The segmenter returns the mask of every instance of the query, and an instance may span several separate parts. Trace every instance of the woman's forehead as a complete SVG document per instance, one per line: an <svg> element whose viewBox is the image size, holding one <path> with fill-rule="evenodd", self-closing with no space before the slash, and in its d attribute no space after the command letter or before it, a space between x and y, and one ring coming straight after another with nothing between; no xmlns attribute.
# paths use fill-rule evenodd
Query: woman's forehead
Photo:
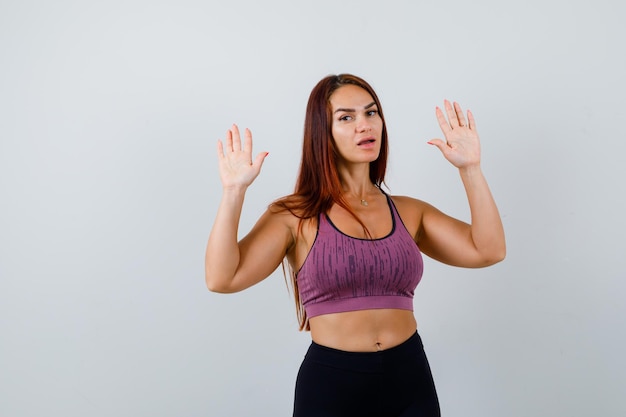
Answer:
<svg viewBox="0 0 626 417"><path fill-rule="evenodd" d="M333 109L343 108L356 110L364 108L370 105L374 100L367 90L355 85L345 85L334 91L330 98L330 102Z"/></svg>

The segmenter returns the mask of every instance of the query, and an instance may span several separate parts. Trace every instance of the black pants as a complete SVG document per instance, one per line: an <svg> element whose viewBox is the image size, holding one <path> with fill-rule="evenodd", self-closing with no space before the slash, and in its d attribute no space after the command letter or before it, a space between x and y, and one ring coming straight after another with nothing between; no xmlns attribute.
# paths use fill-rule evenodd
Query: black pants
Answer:
<svg viewBox="0 0 626 417"><path fill-rule="evenodd" d="M420 336L416 333L401 345L379 352L347 352L326 347L312 343L299 370L295 390L294 417L439 417L440 413L438 400L430 368L425 354Z"/></svg>

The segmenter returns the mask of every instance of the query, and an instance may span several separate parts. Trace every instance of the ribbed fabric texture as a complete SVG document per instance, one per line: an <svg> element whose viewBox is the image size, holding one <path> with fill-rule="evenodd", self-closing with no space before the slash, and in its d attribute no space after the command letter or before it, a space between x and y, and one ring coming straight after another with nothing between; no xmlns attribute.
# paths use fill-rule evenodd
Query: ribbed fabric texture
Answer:
<svg viewBox="0 0 626 417"><path fill-rule="evenodd" d="M423 269L423 260L419 248L403 224L391 199L387 196L388 203L393 221L392 231L385 237L371 240L355 238L344 234L335 227L326 214L319 215L317 236L308 256L297 275L297 279L300 297L309 318L324 314L360 310L384 308L394 308L412 311L414 291L422 277Z"/></svg>

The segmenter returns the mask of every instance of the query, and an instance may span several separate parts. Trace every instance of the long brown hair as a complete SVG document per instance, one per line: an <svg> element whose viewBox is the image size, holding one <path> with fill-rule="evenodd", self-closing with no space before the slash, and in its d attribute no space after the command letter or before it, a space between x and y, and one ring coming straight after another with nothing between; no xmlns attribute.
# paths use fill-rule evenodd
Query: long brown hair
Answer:
<svg viewBox="0 0 626 417"><path fill-rule="evenodd" d="M335 204L343 208L349 213L367 230L362 222L344 199L337 164L338 154L332 134L332 111L329 98L339 88L346 85L354 85L362 88L370 94L378 107L378 111L383 123L380 152L378 158L369 165L369 178L377 187L383 183L387 165L388 147L387 131L381 104L374 90L365 80L350 74L340 74L326 76L314 87L309 97L305 118L302 157L294 193L276 201L272 204L280 210L287 210L300 219L296 240L300 234L303 220L313 218L325 213ZM309 330L308 319L299 295L296 271L289 267L300 330Z"/></svg>

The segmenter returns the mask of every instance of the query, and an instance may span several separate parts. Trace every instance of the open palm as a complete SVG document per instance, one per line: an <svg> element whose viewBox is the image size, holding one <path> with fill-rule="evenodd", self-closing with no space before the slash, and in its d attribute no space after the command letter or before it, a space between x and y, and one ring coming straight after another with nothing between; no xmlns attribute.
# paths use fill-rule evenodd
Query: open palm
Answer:
<svg viewBox="0 0 626 417"><path fill-rule="evenodd" d="M447 119L442 110L437 106L436 113L437 120L446 140L439 139L433 139L427 143L437 146L440 150L445 158L457 168L463 168L480 164L480 143L474 118L470 111L467 112L467 121L460 106L458 103L451 103L446 99L444 103Z"/></svg>
<svg viewBox="0 0 626 417"><path fill-rule="evenodd" d="M252 135L249 129L245 128L243 147L238 127L234 125L227 131L225 143L218 139L217 149L218 153L220 177L224 188L239 187L246 187L250 185L258 175L264 160L268 153L264 152L259 153L253 161L252 158Z"/></svg>

